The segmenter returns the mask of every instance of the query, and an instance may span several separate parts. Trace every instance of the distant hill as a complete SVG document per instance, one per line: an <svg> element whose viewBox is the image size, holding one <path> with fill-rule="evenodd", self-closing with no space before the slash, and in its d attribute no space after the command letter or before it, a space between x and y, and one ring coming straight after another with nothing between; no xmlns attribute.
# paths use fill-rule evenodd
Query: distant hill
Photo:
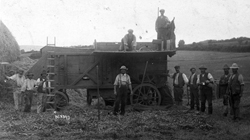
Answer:
<svg viewBox="0 0 250 140"><path fill-rule="evenodd" d="M33 45L20 45L20 50L29 51L33 50L38 51L40 51L41 48L45 46Z"/></svg>
<svg viewBox="0 0 250 140"><path fill-rule="evenodd" d="M250 52L250 38L246 37L237 37L239 38L234 38L222 40L207 40L198 42L194 42L191 44L185 44L179 45L178 49L181 50L193 50L210 51L215 51L232 52Z"/></svg>

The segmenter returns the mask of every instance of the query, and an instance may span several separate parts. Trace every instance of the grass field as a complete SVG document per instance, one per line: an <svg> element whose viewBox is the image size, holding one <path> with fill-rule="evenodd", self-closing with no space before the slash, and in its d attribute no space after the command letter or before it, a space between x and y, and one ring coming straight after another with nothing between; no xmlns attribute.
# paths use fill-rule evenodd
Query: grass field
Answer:
<svg viewBox="0 0 250 140"><path fill-rule="evenodd" d="M87 106L83 108L76 107L72 104L65 110L57 114L62 114L70 117L70 120L60 119L62 120L55 119L55 114L47 112L40 115L36 114L34 105L31 113L14 112L13 103L0 100L0 139L12 140L20 139L24 140L29 139L47 139L51 140L64 139L66 140L71 139L129 139L141 140L162 139L201 140L236 140L250 140L250 90L249 86L250 76L249 69L250 71L250 53L228 53L212 52L190 51L178 51L176 55L169 59L169 67L170 73L174 73L174 65L181 65L181 71L185 73L189 76L191 67L195 67L197 68L201 65L207 66L209 72L217 79L223 74L222 68L224 64L230 65L235 62L240 66L240 73L242 73L245 79L245 91L240 105L241 107L241 114L242 120L238 122L231 121L232 116L223 117L222 114L223 109L222 103L222 99L213 100L213 109L214 111L212 115L207 115L206 113L188 112L189 107L186 106L187 100L185 99L183 104L183 108L173 107L165 111L160 111L154 110L141 112L131 111L128 105L127 116L122 117L120 116L116 117L110 114L112 110L112 107L106 110L101 110L101 121L97 121L97 110L92 107Z"/></svg>
<svg viewBox="0 0 250 140"><path fill-rule="evenodd" d="M228 53L224 52L194 51L177 51L176 54L168 59L169 63L168 68L170 72L171 73L175 72L174 67L176 65L180 65L181 67L181 71L185 73L188 76L190 76L190 70L191 66L196 68L198 73L200 72L198 68L202 65L206 66L208 68L207 71L211 73L214 77L215 79L219 79L222 74L223 76L223 66L226 64L231 67L232 63L236 63L240 66L239 72L244 75L244 79L248 84L250 81L250 53Z"/></svg>

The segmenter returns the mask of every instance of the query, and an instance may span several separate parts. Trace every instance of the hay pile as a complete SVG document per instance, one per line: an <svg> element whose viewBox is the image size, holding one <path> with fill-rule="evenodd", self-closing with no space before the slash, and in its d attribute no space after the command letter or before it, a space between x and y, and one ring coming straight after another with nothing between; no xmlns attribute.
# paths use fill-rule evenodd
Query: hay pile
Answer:
<svg viewBox="0 0 250 140"><path fill-rule="evenodd" d="M0 61L4 62L2 61L12 62L16 60L17 60L20 55L20 48L17 42L9 30L4 24L1 20L0 22Z"/></svg>

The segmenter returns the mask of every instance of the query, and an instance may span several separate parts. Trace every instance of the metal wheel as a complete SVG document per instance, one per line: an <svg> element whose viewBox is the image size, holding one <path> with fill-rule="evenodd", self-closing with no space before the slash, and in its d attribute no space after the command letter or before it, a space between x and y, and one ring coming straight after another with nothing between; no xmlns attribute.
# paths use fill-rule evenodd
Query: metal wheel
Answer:
<svg viewBox="0 0 250 140"><path fill-rule="evenodd" d="M68 105L69 101L67 95L65 93L58 91L53 91L52 94L55 94L55 97L47 97L50 98L46 100L50 100L48 101L53 102L56 104L49 104L50 107L48 108L54 108L58 110L59 108L59 110L64 108L64 107Z"/></svg>
<svg viewBox="0 0 250 140"><path fill-rule="evenodd" d="M135 104L139 104L143 105L152 106L160 105L161 103L161 95L159 91L154 85L146 83L138 85L134 88L133 93L134 93L133 96L130 96L130 101L132 105Z"/></svg>

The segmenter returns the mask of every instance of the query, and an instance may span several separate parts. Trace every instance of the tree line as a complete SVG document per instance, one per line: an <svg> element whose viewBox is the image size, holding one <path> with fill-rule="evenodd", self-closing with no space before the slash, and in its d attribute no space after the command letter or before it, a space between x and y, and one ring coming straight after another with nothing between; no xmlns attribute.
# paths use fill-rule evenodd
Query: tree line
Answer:
<svg viewBox="0 0 250 140"><path fill-rule="evenodd" d="M194 42L191 44L185 44L185 42L184 40L180 40L178 44L178 50L189 50L196 51L194 50L201 51L212 51L229 52L250 52L250 38L244 37L238 37L240 38L235 38L223 40L209 40L198 42Z"/></svg>

